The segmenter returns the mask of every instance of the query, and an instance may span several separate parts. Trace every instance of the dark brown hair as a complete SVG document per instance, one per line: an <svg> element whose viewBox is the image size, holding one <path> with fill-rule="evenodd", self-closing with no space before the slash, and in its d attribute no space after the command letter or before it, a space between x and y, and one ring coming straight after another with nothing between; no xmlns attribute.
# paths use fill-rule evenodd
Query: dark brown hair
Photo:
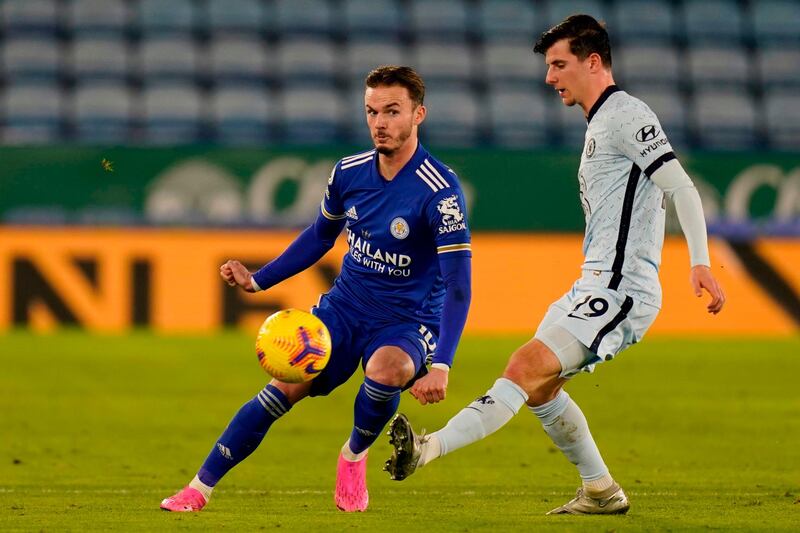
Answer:
<svg viewBox="0 0 800 533"><path fill-rule="evenodd" d="M367 76L365 81L366 87L375 88L379 86L401 86L406 88L415 107L423 104L425 91L424 81L411 67L391 65L385 65L372 70Z"/></svg>
<svg viewBox="0 0 800 533"><path fill-rule="evenodd" d="M610 41L604 23L598 21L590 15L582 14L576 14L568 17L560 23L543 33L537 41L534 47L534 52L544 55L551 46L562 39L569 39L570 51L581 60L585 60L591 53L598 53L605 67L610 68L612 64Z"/></svg>

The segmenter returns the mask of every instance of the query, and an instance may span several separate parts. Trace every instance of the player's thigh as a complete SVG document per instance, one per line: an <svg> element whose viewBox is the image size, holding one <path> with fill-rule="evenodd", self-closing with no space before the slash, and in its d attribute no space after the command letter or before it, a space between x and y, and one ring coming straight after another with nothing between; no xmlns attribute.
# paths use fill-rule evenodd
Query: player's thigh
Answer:
<svg viewBox="0 0 800 533"><path fill-rule="evenodd" d="M528 404L534 406L541 405L553 399L561 388L566 380L560 376L561 370L561 363L552 350L538 339L533 338L513 352L503 373L503 377L512 381L522 388L528 396Z"/></svg>
<svg viewBox="0 0 800 533"><path fill-rule="evenodd" d="M358 368L363 352L363 348L360 344L360 335L353 331L351 322L346 313L323 298L318 306L311 311L325 324L329 331L332 343L331 357L323 370L310 382L308 396L323 396L328 394L348 380Z"/></svg>
<svg viewBox="0 0 800 533"><path fill-rule="evenodd" d="M412 323L402 323L383 327L376 331L367 346L364 364L367 375L375 372L374 368L390 360L386 356L396 354L391 360L396 366L398 377L406 378L391 384L408 388L415 381L427 373L426 362L435 350L438 339L435 333L424 325ZM401 351L408 359L398 355ZM396 350L384 350L384 348L393 348ZM373 362L376 355L381 357Z"/></svg>

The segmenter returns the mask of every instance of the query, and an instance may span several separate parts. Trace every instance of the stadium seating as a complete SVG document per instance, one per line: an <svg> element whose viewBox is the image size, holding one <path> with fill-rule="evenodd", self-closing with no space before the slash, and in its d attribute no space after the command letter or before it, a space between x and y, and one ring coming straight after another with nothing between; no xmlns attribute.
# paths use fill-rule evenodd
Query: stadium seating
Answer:
<svg viewBox="0 0 800 533"><path fill-rule="evenodd" d="M5 25L5 29L11 33L24 33L33 32L54 33L58 27L58 9L56 0L6 0L0 4L0 14Z"/></svg>
<svg viewBox="0 0 800 533"><path fill-rule="evenodd" d="M130 71L129 58L126 41L115 37L96 36L90 33L88 38L80 38L73 41L70 51L71 76L76 80L85 81L100 79L117 80L117 81L126 80Z"/></svg>
<svg viewBox="0 0 800 533"><path fill-rule="evenodd" d="M128 26L130 18L128 10L124 0L71 0L67 5L67 25L72 28L76 35L88 37L98 34L117 36L123 35Z"/></svg>
<svg viewBox="0 0 800 533"><path fill-rule="evenodd" d="M670 3L666 0L618 0L614 5L612 19L618 32L618 38L624 42L638 41L655 42L668 42L672 39L674 32L674 15Z"/></svg>
<svg viewBox="0 0 800 533"><path fill-rule="evenodd" d="M428 83L428 101L447 108L439 112L431 107L432 116L441 115L443 125L457 123L452 102L463 102L465 118L459 127L475 129L455 136L431 119L432 141L462 145L470 140L520 147L526 138L533 146L582 143L582 117L572 109L562 109L544 82L543 57L532 54L531 45L542 30L575 12L587 12L608 22L612 38L615 75L619 85L651 99L672 139L725 148L771 146L800 148L785 124L778 134L771 132L787 97L800 89L800 0L422 0L4 0L0 2L0 88L5 87L3 101L23 102L21 110L9 110L0 125L0 138L22 142L25 124L36 124L30 142L95 142L85 127L89 118L116 124L110 137L129 135L128 142L163 143L166 138L152 125L161 121L162 88L187 89L185 108L165 131L179 132L172 142L203 142L212 137L226 143L270 138L271 142L312 143L316 139L363 143L363 78L369 70L381 64L409 64L418 68ZM309 125L293 92L312 93L323 100L324 121ZM20 86L58 96L41 116L25 105ZM715 90L743 105L728 112L732 127L724 136L716 131L727 112L712 101ZM538 123L547 115L547 126L527 127L502 106L518 106L531 105L529 113ZM102 109L92 109L91 94L97 94L100 108L118 97L126 118L102 117ZM239 120L244 101L257 108L253 121ZM288 117L297 117L307 125L293 128ZM312 139L300 139L301 131L315 132ZM207 117L199 104L213 104ZM299 106L283 113L286 101ZM332 113L330 102L343 105ZM453 94L435 95L455 87ZM72 111L63 101L79 106ZM355 119L345 110L356 109Z"/></svg>
<svg viewBox="0 0 800 533"><path fill-rule="evenodd" d="M373 39L395 39L401 35L403 26L400 9L397 0L345 0L342 8L343 30L349 38L359 39L367 37Z"/></svg>
<svg viewBox="0 0 800 533"><path fill-rule="evenodd" d="M17 81L44 79L51 80L59 78L61 66L61 54L56 40L49 35L39 36L23 36L6 39L2 46L2 60L4 67L5 78Z"/></svg>
<svg viewBox="0 0 800 533"><path fill-rule="evenodd" d="M800 146L800 108L797 104L797 90L790 91L783 89L777 89L767 92L766 97L765 113L767 128L769 133L771 146L781 150L792 150L797 151Z"/></svg>
<svg viewBox="0 0 800 533"><path fill-rule="evenodd" d="M695 94L692 109L692 116L695 121L700 145L706 149L729 150L738 150L758 146L757 123L757 113L752 101L749 97L739 92L710 89Z"/></svg>
<svg viewBox="0 0 800 533"><path fill-rule="evenodd" d="M544 146L548 144L549 137L548 133L549 123L547 109L544 99L539 92L524 88L505 88L501 86L494 86L489 94L488 101L492 135L492 140L495 145L516 148L528 148Z"/></svg>
<svg viewBox="0 0 800 533"><path fill-rule="evenodd" d="M545 24L541 11L536 4L525 0L507 0L499 2L485 0L480 2L477 9L476 18L485 40L489 41L508 40L523 41L527 43L532 43L537 35L544 29Z"/></svg>
<svg viewBox="0 0 800 533"><path fill-rule="evenodd" d="M694 43L710 42L719 44L725 42L737 44L742 42L745 34L743 16L738 0L688 0L684 2L682 16L679 20L683 28L687 40Z"/></svg>
<svg viewBox="0 0 800 533"><path fill-rule="evenodd" d="M142 120L145 134L148 142L155 144L184 144L204 139L202 106L202 95L195 85L190 83L172 83L147 86L143 89Z"/></svg>
<svg viewBox="0 0 800 533"><path fill-rule="evenodd" d="M216 126L216 140L226 144L263 144L271 140L276 126L275 109L275 102L269 93L259 88L226 87L213 92L209 106Z"/></svg>
<svg viewBox="0 0 800 533"><path fill-rule="evenodd" d="M209 0L206 16L202 18L202 23L206 30L213 34L221 34L228 33L239 35L246 33L252 33L257 34L261 32L266 23L264 3L258 0Z"/></svg>
<svg viewBox="0 0 800 533"><path fill-rule="evenodd" d="M20 84L6 87L3 93L2 103L5 125L3 133L3 142L13 144L33 144L52 143L58 141L62 130L65 107L63 102L64 96L57 86L46 84Z"/></svg>
<svg viewBox="0 0 800 533"><path fill-rule="evenodd" d="M126 144L131 132L134 101L129 88L125 83L103 82L102 83L88 84L76 88L74 95L74 128L77 139L82 142L97 144Z"/></svg>

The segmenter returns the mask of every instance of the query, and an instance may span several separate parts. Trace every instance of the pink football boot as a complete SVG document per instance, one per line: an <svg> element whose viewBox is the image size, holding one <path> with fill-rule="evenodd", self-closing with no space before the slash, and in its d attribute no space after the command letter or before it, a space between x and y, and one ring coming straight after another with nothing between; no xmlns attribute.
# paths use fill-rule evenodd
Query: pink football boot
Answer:
<svg viewBox="0 0 800 533"><path fill-rule="evenodd" d="M176 512L195 512L199 511L206 505L207 501L201 492L191 487L187 486L176 494L163 500L161 503L160 508L167 511Z"/></svg>
<svg viewBox="0 0 800 533"><path fill-rule="evenodd" d="M340 453L337 466L337 476L335 494L335 501L338 508L343 511L348 512L358 512L365 511L368 505L369 497L366 482L366 472L367 456L365 455L360 461L352 462L345 459Z"/></svg>

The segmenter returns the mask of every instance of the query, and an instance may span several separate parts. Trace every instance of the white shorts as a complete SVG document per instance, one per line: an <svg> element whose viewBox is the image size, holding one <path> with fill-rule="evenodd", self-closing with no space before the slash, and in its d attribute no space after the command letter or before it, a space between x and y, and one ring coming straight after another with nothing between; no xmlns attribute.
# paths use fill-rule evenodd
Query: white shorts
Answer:
<svg viewBox="0 0 800 533"><path fill-rule="evenodd" d="M535 337L549 347L560 360L562 367L561 377L570 377L580 371L592 372L597 363L611 360L619 353L642 338L657 316L659 309L622 294L590 279L583 278L578 280L564 296L552 304L538 327Z"/></svg>

